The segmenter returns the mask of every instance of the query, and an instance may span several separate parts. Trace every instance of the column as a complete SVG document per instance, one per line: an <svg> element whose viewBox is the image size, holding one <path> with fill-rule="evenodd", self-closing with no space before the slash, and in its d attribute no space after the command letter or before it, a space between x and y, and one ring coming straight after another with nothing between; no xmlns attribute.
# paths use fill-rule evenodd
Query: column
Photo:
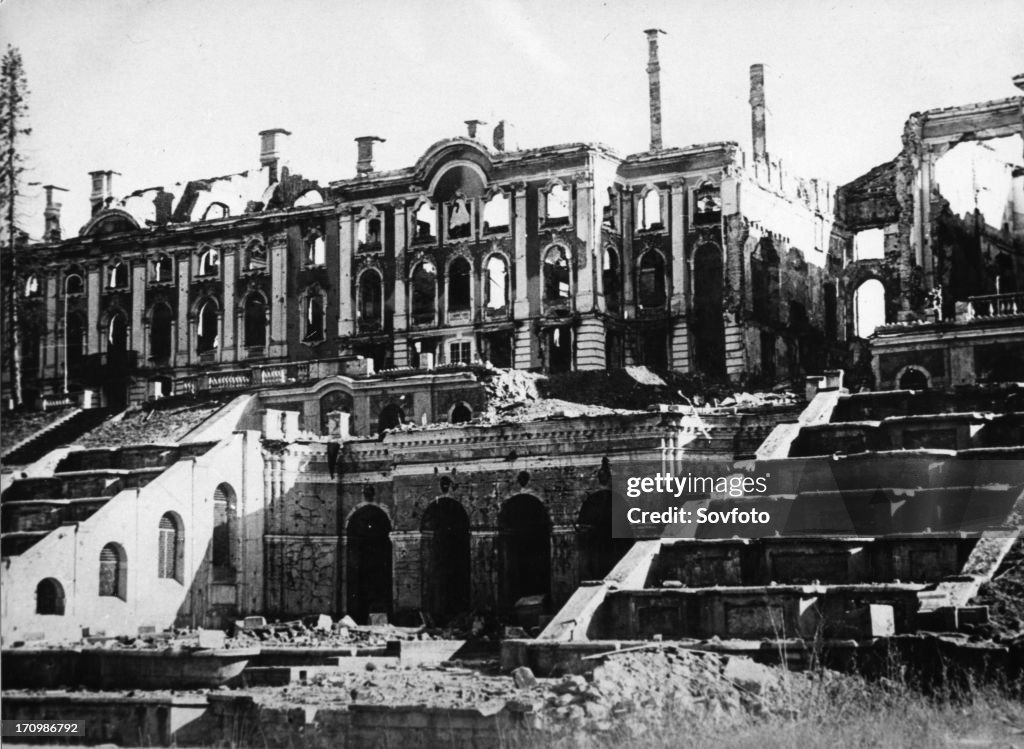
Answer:
<svg viewBox="0 0 1024 749"><path fill-rule="evenodd" d="M240 243L224 244L219 248L221 255L222 293L223 308L222 315L221 344L219 350L220 361L238 361L243 358L239 355L238 345L237 322L239 318L236 297L236 287L237 267L239 263Z"/></svg>
<svg viewBox="0 0 1024 749"><path fill-rule="evenodd" d="M145 297L147 274L147 262L143 260L132 264L131 269L131 299L132 299L130 340L129 349L137 352L140 367L145 367L148 363L148 343L144 321L145 311Z"/></svg>
<svg viewBox="0 0 1024 749"><path fill-rule="evenodd" d="M355 310L353 301L354 295L352 280L352 270L354 255L354 220L351 213L339 213L339 309L338 336L343 337L354 335L355 329Z"/></svg>
<svg viewBox="0 0 1024 749"><path fill-rule="evenodd" d="M189 316L189 301L188 294L191 271L191 254L186 251L175 254L175 261L177 288L177 306L176 345L174 361L176 366L181 367L188 366L193 353L189 343L191 335Z"/></svg>
<svg viewBox="0 0 1024 749"><path fill-rule="evenodd" d="M531 312L529 297L529 279L527 270L527 188L525 183L520 183L514 186L514 197L512 203L514 207L514 227L513 234L514 246L513 271L515 275L515 296L513 302L513 311L514 319L521 323L515 332L514 367L521 369L529 369L536 360L534 353L536 349L536 342L530 323Z"/></svg>
<svg viewBox="0 0 1024 749"><path fill-rule="evenodd" d="M404 200L399 200L394 203L393 221L395 238L394 245L394 293L393 326L394 334L392 339L394 367L408 366L409 361L408 346L402 335L409 327L408 316L406 259L407 229L408 219Z"/></svg>
<svg viewBox="0 0 1024 749"><path fill-rule="evenodd" d="M671 261L671 302L670 307L672 318L671 345L671 367L678 371L690 371L689 353L689 334L687 318L690 290L689 267L686 257L686 220L685 205L686 185L684 179L670 182L670 221L672 256Z"/></svg>
<svg viewBox="0 0 1024 749"><path fill-rule="evenodd" d="M63 346L63 323L58 320L57 305L57 298L60 280L54 272L50 271L44 276L44 312L45 328L43 340L42 360L43 378L62 378Z"/></svg>
<svg viewBox="0 0 1024 749"><path fill-rule="evenodd" d="M93 266L88 268L86 281L87 305L87 354L101 353L99 324L100 310L100 299L102 284L102 267Z"/></svg>
<svg viewBox="0 0 1024 749"><path fill-rule="evenodd" d="M270 311L271 316L270 337L268 348L268 355L272 357L283 357L287 355L287 313L288 309L287 288L287 239L283 234L272 239L268 251L268 260L271 276L271 288Z"/></svg>

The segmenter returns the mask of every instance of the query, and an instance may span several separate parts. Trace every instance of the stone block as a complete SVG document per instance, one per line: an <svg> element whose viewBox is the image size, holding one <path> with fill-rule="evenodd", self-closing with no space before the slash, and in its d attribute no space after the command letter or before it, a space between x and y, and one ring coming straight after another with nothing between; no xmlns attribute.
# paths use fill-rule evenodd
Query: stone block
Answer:
<svg viewBox="0 0 1024 749"><path fill-rule="evenodd" d="M221 630L201 629L198 632L198 639L199 647L205 649L219 649L224 647L226 639L225 633Z"/></svg>
<svg viewBox="0 0 1024 749"><path fill-rule="evenodd" d="M532 670L529 667L523 666L513 670L512 673L513 680L517 688L524 689L536 686L537 680Z"/></svg>
<svg viewBox="0 0 1024 749"><path fill-rule="evenodd" d="M266 627L267 622L264 616L249 616L244 619L243 625L245 629L254 629Z"/></svg>

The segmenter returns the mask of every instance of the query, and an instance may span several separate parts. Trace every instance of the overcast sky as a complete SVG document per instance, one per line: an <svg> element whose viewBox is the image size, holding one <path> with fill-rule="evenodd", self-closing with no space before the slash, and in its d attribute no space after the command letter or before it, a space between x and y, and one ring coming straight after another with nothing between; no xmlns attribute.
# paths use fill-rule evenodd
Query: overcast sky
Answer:
<svg viewBox="0 0 1024 749"><path fill-rule="evenodd" d="M410 166L433 141L465 133L464 119L510 120L523 148L577 141L602 141L624 154L645 150L649 143L645 28L664 28L661 47L664 142L668 146L735 139L749 152L748 67L756 61L771 66L766 93L774 118L767 149L798 172L842 183L898 153L903 122L912 111L1015 95L1010 77L1024 71L1024 15L1020 0L872 0L836 2L817 0L620 1L482 0L335 2L327 0L0 0L0 41L20 47L30 85L30 179L71 189L63 198L65 234L75 232L88 217L89 170L112 169L122 173L116 192L241 171L258 166L258 130L281 126L293 132L289 148L293 170L322 183L355 175L355 136L380 135L378 169ZM26 206L22 220L35 237L42 232L42 203Z"/></svg>

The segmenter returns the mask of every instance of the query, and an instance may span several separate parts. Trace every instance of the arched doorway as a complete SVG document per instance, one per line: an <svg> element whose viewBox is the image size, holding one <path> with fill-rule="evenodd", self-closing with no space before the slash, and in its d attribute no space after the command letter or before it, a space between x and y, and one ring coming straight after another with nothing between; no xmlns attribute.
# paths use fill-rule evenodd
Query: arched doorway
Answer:
<svg viewBox="0 0 1024 749"><path fill-rule="evenodd" d="M504 609L511 609L521 597L540 595L549 598L551 585L550 539L551 523L546 509L537 497L521 493L506 501L501 510L498 519L500 554L500 591L499 602Z"/></svg>
<svg viewBox="0 0 1024 749"><path fill-rule="evenodd" d="M392 601L392 555L390 538L391 524L385 512L377 506L367 505L357 510L349 519L346 531L346 547L347 613L359 622L367 622L370 613L391 613Z"/></svg>
<svg viewBox="0 0 1024 749"><path fill-rule="evenodd" d="M612 493L608 490L600 490L589 495L581 507L577 522L578 580L598 580L604 578L632 546L632 539L613 538L612 505Z"/></svg>
<svg viewBox="0 0 1024 749"><path fill-rule="evenodd" d="M854 296L854 314L855 336L862 338L867 338L874 333L875 329L886 323L885 298L885 291L883 283L877 279L872 278L865 281L857 287Z"/></svg>
<svg viewBox="0 0 1024 749"><path fill-rule="evenodd" d="M926 373L918 367L908 367L902 374L899 379L898 384L899 389L908 390L926 390L929 386L929 379Z"/></svg>
<svg viewBox="0 0 1024 749"><path fill-rule="evenodd" d="M723 317L723 266L721 249L715 244L704 244L696 250L693 267L693 295L694 303L693 322L691 328L695 350L694 359L698 370L706 374L716 375L725 374L725 335Z"/></svg>
<svg viewBox="0 0 1024 749"><path fill-rule="evenodd" d="M470 599L470 537L468 516L459 502L446 496L430 504L422 518L424 560L423 571L424 588L423 593L423 606L435 619L438 625L445 623L454 615L468 611Z"/></svg>
<svg viewBox="0 0 1024 749"><path fill-rule="evenodd" d="M396 404L389 404L380 412L378 427L378 433L382 434L385 430L397 428L405 421L404 411Z"/></svg>

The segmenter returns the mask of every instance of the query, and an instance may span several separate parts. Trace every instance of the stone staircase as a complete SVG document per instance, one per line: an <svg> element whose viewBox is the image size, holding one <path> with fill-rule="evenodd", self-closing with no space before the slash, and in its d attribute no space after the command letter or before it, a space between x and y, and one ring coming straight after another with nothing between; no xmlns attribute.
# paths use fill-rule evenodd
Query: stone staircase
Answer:
<svg viewBox="0 0 1024 749"><path fill-rule="evenodd" d="M95 428L113 413L110 409L95 408L97 409L76 409L34 434L7 449L0 457L0 462L7 466L26 465L34 462L58 447L73 442L79 437Z"/></svg>

